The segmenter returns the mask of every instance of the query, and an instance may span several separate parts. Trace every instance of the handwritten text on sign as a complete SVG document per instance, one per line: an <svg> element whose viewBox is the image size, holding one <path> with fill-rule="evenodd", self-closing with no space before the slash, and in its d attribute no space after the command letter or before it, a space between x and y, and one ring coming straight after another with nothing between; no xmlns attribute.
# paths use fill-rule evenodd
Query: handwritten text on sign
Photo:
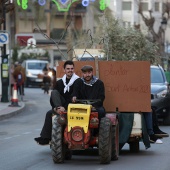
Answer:
<svg viewBox="0 0 170 170"><path fill-rule="evenodd" d="M108 61L106 62L99 62L99 66L100 78L104 81L106 98L104 102L104 104L108 111L115 111L118 107L119 111L126 112L149 112L151 109L150 87L150 64L149 62L141 61L118 61L114 62L112 61Z"/></svg>

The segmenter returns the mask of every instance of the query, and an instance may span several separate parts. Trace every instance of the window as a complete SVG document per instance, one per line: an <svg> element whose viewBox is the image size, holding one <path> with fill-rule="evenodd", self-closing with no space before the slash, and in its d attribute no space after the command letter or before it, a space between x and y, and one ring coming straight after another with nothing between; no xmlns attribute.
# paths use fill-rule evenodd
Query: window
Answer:
<svg viewBox="0 0 170 170"><path fill-rule="evenodd" d="M156 69L152 68L151 71L151 83L163 83L164 81L164 77L163 79L162 73L160 69Z"/></svg>
<svg viewBox="0 0 170 170"><path fill-rule="evenodd" d="M52 29L52 31L50 33L51 38L56 39L60 39L64 33L63 39L65 39L66 34L64 34L65 30L66 29L59 28L56 28Z"/></svg>
<svg viewBox="0 0 170 170"><path fill-rule="evenodd" d="M123 27L126 28L132 27L131 26L131 22L124 21L123 23Z"/></svg>
<svg viewBox="0 0 170 170"><path fill-rule="evenodd" d="M148 11L148 3L146 2L141 2L143 12L144 11Z"/></svg>
<svg viewBox="0 0 170 170"><path fill-rule="evenodd" d="M159 12L159 4L160 6L159 2L155 2L155 11Z"/></svg>
<svg viewBox="0 0 170 170"><path fill-rule="evenodd" d="M122 5L122 9L125 10L131 10L131 2L129 1L127 2L123 2Z"/></svg>
<svg viewBox="0 0 170 170"><path fill-rule="evenodd" d="M33 69L42 70L46 65L46 63L28 63L28 69Z"/></svg>
<svg viewBox="0 0 170 170"><path fill-rule="evenodd" d="M170 6L170 3L163 3L162 6L162 10L163 12L167 10Z"/></svg>

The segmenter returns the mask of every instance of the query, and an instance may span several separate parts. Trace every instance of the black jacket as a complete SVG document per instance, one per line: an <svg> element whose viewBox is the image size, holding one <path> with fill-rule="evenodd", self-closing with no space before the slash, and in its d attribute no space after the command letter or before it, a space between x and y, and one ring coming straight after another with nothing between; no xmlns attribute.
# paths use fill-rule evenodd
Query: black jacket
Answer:
<svg viewBox="0 0 170 170"><path fill-rule="evenodd" d="M99 79L91 86L85 84L82 79L78 79L78 80L75 85L74 91L72 95L77 97L77 99L100 99L100 101L94 104L92 104L93 106L97 108L103 106L103 102L105 98L105 92L104 83L100 80Z"/></svg>
<svg viewBox="0 0 170 170"><path fill-rule="evenodd" d="M55 86L54 89L55 91L56 89L65 100L65 102L63 106L65 108L67 108L69 103L73 101L71 101L72 97L73 89L76 83L79 79L80 78L76 79L72 85L70 86L69 93L67 90L65 94L64 92L64 87L65 87L63 83L62 79L61 79L57 81ZM54 105L50 97L50 102L52 107L54 108ZM66 77L66 84L68 84L70 80L71 79L67 79Z"/></svg>

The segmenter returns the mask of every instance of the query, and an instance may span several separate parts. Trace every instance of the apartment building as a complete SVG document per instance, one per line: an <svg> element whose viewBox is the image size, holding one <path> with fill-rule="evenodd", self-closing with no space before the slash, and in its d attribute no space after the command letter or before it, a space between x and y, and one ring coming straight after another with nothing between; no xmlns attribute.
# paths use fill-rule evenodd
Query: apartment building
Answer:
<svg viewBox="0 0 170 170"><path fill-rule="evenodd" d="M15 43L17 43L21 46L26 46L27 44L26 43L29 38L35 38L37 47L42 48L46 50L50 53L52 66L55 62L55 60L59 60L68 59L61 55L61 52L64 56L68 57L68 51L70 47L68 47L66 42L65 35L63 37L63 34L66 30L67 34L69 31L73 31L74 33L73 29L77 31L82 30L87 30L89 29L93 31L94 24L93 19L93 10L90 9L90 7L86 7L82 6L81 2L77 1L72 4L68 12L59 11L55 5L55 4L51 5L50 3L47 3L45 7L40 10L43 10L43 18L39 18L41 19L37 21L35 19L35 11L34 11L30 8L24 11L20 8L19 10L15 17L15 30L11 30L11 32L15 32ZM48 36L44 37L45 33ZM42 8L41 6L38 8ZM59 44L57 43L60 42Z"/></svg>
<svg viewBox="0 0 170 170"><path fill-rule="evenodd" d="M119 19L122 20L123 24L125 27L132 26L140 24L140 27L144 33L148 34L147 28L139 13L138 14L139 2L141 2L142 6L143 13L146 17L150 17L148 11L152 9L152 13L155 19L154 30L157 32L160 26L161 26L162 18L162 13L164 8L166 4L166 2L170 2L169 0L111 0L110 7L110 8L112 11L114 16ZM165 32L165 42L170 42L170 37L169 35L170 31L169 26L170 24L168 20L167 25Z"/></svg>

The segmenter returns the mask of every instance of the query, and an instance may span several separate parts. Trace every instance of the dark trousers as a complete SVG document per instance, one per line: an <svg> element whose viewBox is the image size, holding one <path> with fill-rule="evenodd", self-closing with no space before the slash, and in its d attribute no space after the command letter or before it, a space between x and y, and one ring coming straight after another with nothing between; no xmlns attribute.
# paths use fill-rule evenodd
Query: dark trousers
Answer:
<svg viewBox="0 0 170 170"><path fill-rule="evenodd" d="M18 90L20 95L24 95L24 84L20 85L17 84L17 92Z"/></svg>
<svg viewBox="0 0 170 170"><path fill-rule="evenodd" d="M99 123L101 119L101 118L105 117L106 113L104 107L98 107L100 108L96 108L96 109L98 113Z"/></svg>
<svg viewBox="0 0 170 170"><path fill-rule="evenodd" d="M98 112L99 126L100 128L100 122L103 117L105 117L106 114L105 109L104 107L98 107L100 108L96 108L97 112ZM93 129L93 134L94 136L98 135L99 131L99 128L95 129Z"/></svg>
<svg viewBox="0 0 170 170"><path fill-rule="evenodd" d="M43 138L47 138L51 140L52 126L52 115L56 113L52 110L49 110L46 114L46 115L43 127L41 132L40 135ZM62 106L64 104L65 100L60 94L57 90L53 90L51 93L51 99L54 107Z"/></svg>
<svg viewBox="0 0 170 170"><path fill-rule="evenodd" d="M152 116L152 112L147 112L143 113L145 121L148 134L150 135L154 134L153 128L153 124L151 123L153 123Z"/></svg>
<svg viewBox="0 0 170 170"><path fill-rule="evenodd" d="M153 124L153 129L154 133L159 133L160 129L159 130L159 125L157 115L154 109L152 110L153 112L152 116Z"/></svg>
<svg viewBox="0 0 170 170"><path fill-rule="evenodd" d="M153 126L154 127L159 125L158 122L158 120L155 110L151 110L153 111L152 114Z"/></svg>
<svg viewBox="0 0 170 170"><path fill-rule="evenodd" d="M53 110L49 110L46 114L46 115L43 127L41 132L40 135L42 138L47 138L51 140L52 126L52 116L54 111Z"/></svg>
<svg viewBox="0 0 170 170"><path fill-rule="evenodd" d="M53 90L51 93L51 98L52 104L53 106L51 107L54 107L63 106L65 103L66 102L63 96L61 96L59 92L57 90Z"/></svg>

